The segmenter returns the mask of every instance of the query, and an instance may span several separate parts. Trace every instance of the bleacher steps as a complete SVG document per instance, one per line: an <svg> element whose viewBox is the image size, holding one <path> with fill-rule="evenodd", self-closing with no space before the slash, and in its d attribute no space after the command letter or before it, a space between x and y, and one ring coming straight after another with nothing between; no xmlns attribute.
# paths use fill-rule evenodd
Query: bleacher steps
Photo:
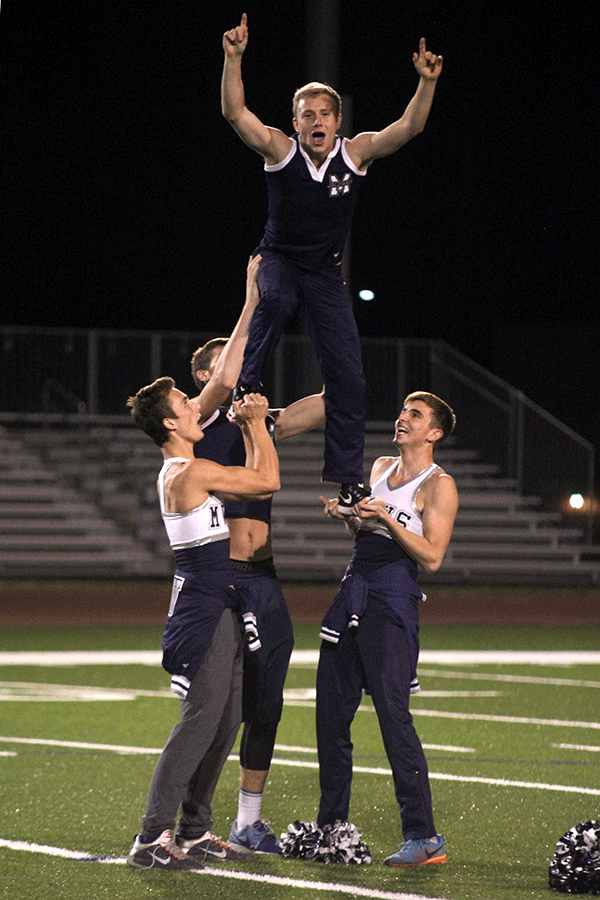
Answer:
<svg viewBox="0 0 600 900"><path fill-rule="evenodd" d="M59 576L106 575L116 576L169 575L172 570L172 556L158 509L156 478L163 459L159 450L147 437L130 424L95 426L71 432L65 428L19 429L18 437L0 428L0 574ZM539 497L520 494L516 481L504 477L497 467L482 461L476 450L442 446L435 460L457 479L460 505L453 537L440 573L422 576L424 581L492 583L600 584L600 548L585 546L581 528L566 527L560 513L543 510ZM349 560L353 544L343 525L324 517L319 495L335 496L336 485L320 483L324 435L319 431L279 443L283 489L273 497L273 542L277 572L284 580L339 580ZM366 473L378 455L395 455L390 430L368 431L366 445Z"/></svg>

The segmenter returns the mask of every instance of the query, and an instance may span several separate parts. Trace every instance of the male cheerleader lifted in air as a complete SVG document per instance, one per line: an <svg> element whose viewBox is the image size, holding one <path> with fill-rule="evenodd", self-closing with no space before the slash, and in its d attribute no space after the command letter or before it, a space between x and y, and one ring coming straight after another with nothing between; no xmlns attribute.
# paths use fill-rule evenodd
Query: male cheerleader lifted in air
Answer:
<svg viewBox="0 0 600 900"><path fill-rule="evenodd" d="M225 56L222 83L222 111L244 142L264 158L268 195L268 219L262 241L255 252L262 256L258 279L261 301L252 321L236 398L259 387L264 367L278 343L288 316L300 302L304 307L322 371L325 388L326 416L323 480L341 483L338 512L350 516L353 506L371 492L363 483L365 411L365 387L358 331L342 275L341 260L359 185L372 160L390 155L423 130L428 117L443 59L427 50L424 38L412 59L420 80L415 93L401 117L379 132L363 132L348 140L337 135L341 122L341 98L327 83L311 82L298 89L293 97L293 136L263 124L246 106L240 64L248 43L247 15L243 14L240 25L224 33L223 45Z"/></svg>

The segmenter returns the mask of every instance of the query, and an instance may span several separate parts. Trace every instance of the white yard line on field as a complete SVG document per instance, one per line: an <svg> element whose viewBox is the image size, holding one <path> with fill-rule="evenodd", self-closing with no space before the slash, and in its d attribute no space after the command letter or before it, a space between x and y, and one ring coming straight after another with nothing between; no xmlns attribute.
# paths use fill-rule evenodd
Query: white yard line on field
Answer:
<svg viewBox="0 0 600 900"><path fill-rule="evenodd" d="M600 752L600 746L583 745L579 744L561 743L554 743L550 746L560 749L569 749L587 752Z"/></svg>
<svg viewBox="0 0 600 900"><path fill-rule="evenodd" d="M548 685L562 687L580 687L600 689L600 681L565 678L508 674L471 672L465 671L451 671L440 669L424 669L419 664L418 673L420 677L426 676L436 678L464 680L470 680Z"/></svg>
<svg viewBox="0 0 600 900"><path fill-rule="evenodd" d="M488 665L492 664L553 666L600 665L600 651L547 651L461 650L422 650L420 656L420 664L455 665ZM0 652L0 666L72 666L95 665L122 665L126 664L160 666L162 656L160 651L114 651L105 650L101 651L18 651ZM294 650L290 665L294 667L316 667L318 660L319 650Z"/></svg>
<svg viewBox="0 0 600 900"><path fill-rule="evenodd" d="M415 708L411 710L413 715L441 718L495 722L511 724L540 725L558 727L583 728L596 730L600 729L600 722L584 721L575 721L556 719L546 719L540 718L459 712L453 712Z"/></svg>
<svg viewBox="0 0 600 900"><path fill-rule="evenodd" d="M460 690L454 690L450 691L442 690L422 690L418 692L419 698L428 697L442 697L446 698L451 697L495 697L503 695L501 691L489 690L484 691ZM316 700L316 687L304 688L289 688L284 691L284 698L286 701L299 700L307 700L312 701Z"/></svg>
<svg viewBox="0 0 600 900"><path fill-rule="evenodd" d="M558 666L583 665L600 665L600 651L565 650L561 651L522 651L500 650L424 650L420 651L419 664L454 665L488 665L492 664ZM297 650L293 652L291 664L301 666L317 666L319 650Z"/></svg>
<svg viewBox="0 0 600 900"><path fill-rule="evenodd" d="M471 713L460 711L453 712L440 710L431 710L414 707L410 709L413 716L422 716L436 718L443 718L512 724L540 725L556 727L579 728L596 730L600 729L600 722L553 719L548 719L477 713ZM316 705L314 700L286 700L286 706L312 707ZM374 706L370 704L361 704L356 712L375 713ZM427 693L423 692L426 698Z"/></svg>
<svg viewBox="0 0 600 900"><path fill-rule="evenodd" d="M142 755L158 755L162 752L162 748L150 748L111 744L49 739L14 737L0 736L0 742L44 746L53 746L77 749L111 751L119 754ZM459 747L451 745L423 744L426 749L438 750L459 753L472 753L476 752L474 748ZM311 747L305 747L275 744L275 749L279 752L303 753L316 755L318 749ZM16 755L11 750L0 755Z"/></svg>
<svg viewBox="0 0 600 900"><path fill-rule="evenodd" d="M443 773L430 772L428 776L432 779L470 783L477 783L507 787L546 790L565 793L574 793L592 796L600 796L600 789L579 787L577 786L487 778L476 776L462 776ZM101 750L122 754L159 755L163 748L148 748L117 745L31 738L0 736L0 742L11 744L23 744L62 747L87 750ZM271 764L293 768L318 769L318 761L282 759L274 757ZM375 767L353 766L353 772L391 777L391 769L384 767ZM228 761L239 762L237 755L231 755Z"/></svg>
<svg viewBox="0 0 600 900"><path fill-rule="evenodd" d="M423 747L427 749L440 750L459 753L474 753L477 751L473 748L467 747L462 747L451 745L429 744L423 744ZM316 754L317 748L285 745L276 744L275 747L278 751L285 752L307 753Z"/></svg>
<svg viewBox="0 0 600 900"><path fill-rule="evenodd" d="M167 688L157 691L153 691L134 688L116 688L61 684L42 682L20 682L0 681L0 701L41 702L105 701L113 702L134 700L138 697L152 697L168 699L174 699L173 693Z"/></svg>
<svg viewBox="0 0 600 900"><path fill-rule="evenodd" d="M189 871L189 875L206 876L210 875L237 880L324 892L350 895L354 897L376 898L376 900L442 900L442 898L432 898L410 893L385 891L352 885L338 884L328 882L303 880L271 875L264 873L258 874L206 866L203 870ZM19 841L14 841L0 838L0 846L15 851L23 851L77 861L124 865L127 860L123 857L97 857L85 852L71 850L64 848Z"/></svg>

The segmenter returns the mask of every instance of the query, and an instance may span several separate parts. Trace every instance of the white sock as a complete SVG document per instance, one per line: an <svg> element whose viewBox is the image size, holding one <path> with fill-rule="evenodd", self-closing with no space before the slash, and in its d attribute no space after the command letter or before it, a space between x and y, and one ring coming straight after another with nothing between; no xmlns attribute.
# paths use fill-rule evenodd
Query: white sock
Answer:
<svg viewBox="0 0 600 900"><path fill-rule="evenodd" d="M240 789L239 794L238 804L237 825L239 830L243 829L246 825L251 825L260 818L261 805L262 801L262 793L252 793Z"/></svg>

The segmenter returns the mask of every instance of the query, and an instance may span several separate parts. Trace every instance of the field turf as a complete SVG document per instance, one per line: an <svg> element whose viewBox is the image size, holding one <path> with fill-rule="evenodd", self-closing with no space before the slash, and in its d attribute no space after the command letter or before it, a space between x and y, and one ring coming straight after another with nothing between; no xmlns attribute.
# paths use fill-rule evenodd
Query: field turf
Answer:
<svg viewBox="0 0 600 900"><path fill-rule="evenodd" d="M473 900L535 900L549 896L548 867L557 839L573 825L600 816L600 626L424 625L419 676L423 691L412 700L414 719L429 761L436 822L447 841L448 864L400 870L383 867L383 860L401 841L398 811L374 712L366 697L353 726L355 772L350 816L372 850L372 865L345 867L263 856L246 863L213 864L200 873L140 872L123 865L142 812L153 767L179 711L159 663L160 625L46 626L11 625L1 628L0 650L0 896L71 900L213 897L218 892L220 900L301 900L328 896ZM295 819L311 821L316 817L318 789L314 726L314 693L318 624L295 625L297 651L288 675L285 706L263 808L278 835ZM238 767L234 758L227 763L214 799L215 831L226 838L237 807ZM69 655L79 651L121 651L114 661ZM127 655L132 651L151 651L144 663Z"/></svg>

